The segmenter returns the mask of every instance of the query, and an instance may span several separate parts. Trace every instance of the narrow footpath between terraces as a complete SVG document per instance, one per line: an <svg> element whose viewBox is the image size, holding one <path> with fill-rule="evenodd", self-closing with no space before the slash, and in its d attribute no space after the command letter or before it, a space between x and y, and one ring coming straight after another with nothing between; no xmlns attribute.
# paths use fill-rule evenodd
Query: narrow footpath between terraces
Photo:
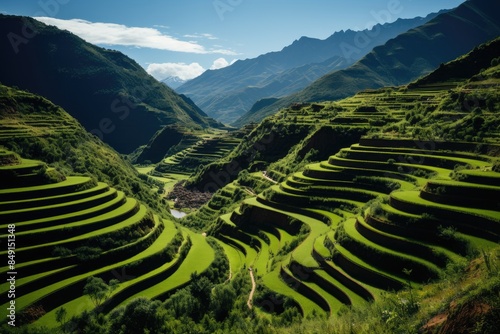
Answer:
<svg viewBox="0 0 500 334"><path fill-rule="evenodd" d="M252 309L252 304L253 296L255 292L256 286L256 284L252 268L249 268L249 272L251 279L252 283L252 287L247 303L248 308L251 309Z"/></svg>

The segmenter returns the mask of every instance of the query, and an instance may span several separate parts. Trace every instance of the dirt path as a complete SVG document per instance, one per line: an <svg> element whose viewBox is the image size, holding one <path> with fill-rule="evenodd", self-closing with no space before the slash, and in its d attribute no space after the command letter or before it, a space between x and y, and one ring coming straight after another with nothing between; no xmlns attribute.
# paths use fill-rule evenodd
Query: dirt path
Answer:
<svg viewBox="0 0 500 334"><path fill-rule="evenodd" d="M266 171L263 171L262 174L264 178L274 183L275 184L279 183L268 176Z"/></svg>
<svg viewBox="0 0 500 334"><path fill-rule="evenodd" d="M251 309L252 309L252 304L253 296L255 292L256 286L256 284L252 268L249 268L249 272L251 279L252 283L252 287L247 303L248 308Z"/></svg>
<svg viewBox="0 0 500 334"><path fill-rule="evenodd" d="M231 281L232 277L231 263L230 265L229 263L229 274L227 280L223 283L225 284Z"/></svg>

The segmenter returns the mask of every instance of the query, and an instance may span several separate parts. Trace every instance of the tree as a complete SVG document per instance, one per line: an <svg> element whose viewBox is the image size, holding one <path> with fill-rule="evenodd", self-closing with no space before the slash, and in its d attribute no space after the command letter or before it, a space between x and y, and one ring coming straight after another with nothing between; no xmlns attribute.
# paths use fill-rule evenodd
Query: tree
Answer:
<svg viewBox="0 0 500 334"><path fill-rule="evenodd" d="M218 285L214 287L211 293L210 309L214 312L216 319L221 320L225 318L229 313L233 307L234 302L236 299L236 292L231 285Z"/></svg>
<svg viewBox="0 0 500 334"><path fill-rule="evenodd" d="M84 294L89 295L93 303L96 308L100 307L104 301L108 298L112 291L114 291L119 283L119 281L115 279L110 280L109 285L102 279L98 277L92 277L87 278L87 282L84 288Z"/></svg>
<svg viewBox="0 0 500 334"><path fill-rule="evenodd" d="M144 297L140 297L133 300L124 308L123 313L113 319L113 323L111 325L111 332L117 332L118 328L120 333L126 334L147 333L162 333L166 332L161 328L166 322L167 320L165 312L161 306L161 302L157 301L152 301Z"/></svg>
<svg viewBox="0 0 500 334"><path fill-rule="evenodd" d="M64 307L60 307L60 308L56 310L56 321L60 324L63 329L63 333L66 323L67 311Z"/></svg>

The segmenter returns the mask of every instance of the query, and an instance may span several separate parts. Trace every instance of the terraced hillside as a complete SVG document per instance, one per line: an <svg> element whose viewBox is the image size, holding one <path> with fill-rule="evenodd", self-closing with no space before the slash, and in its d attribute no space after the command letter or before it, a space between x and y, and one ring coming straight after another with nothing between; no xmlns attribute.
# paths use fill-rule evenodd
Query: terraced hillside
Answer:
<svg viewBox="0 0 500 334"><path fill-rule="evenodd" d="M11 87L0 85L0 145L27 158L35 160L41 160L66 174L91 175L98 180L112 185L125 193L142 201L161 214L168 212L167 204L155 195L151 190L152 183L147 179L141 179L130 162L96 137L86 131L77 120L72 117L64 110L43 97Z"/></svg>
<svg viewBox="0 0 500 334"><path fill-rule="evenodd" d="M361 136L368 134L409 138L449 140L464 140L474 142L497 142L499 133L497 111L500 106L498 90L500 86L500 68L498 64L500 39L496 39L477 47L469 53L442 66L430 75L405 86L362 91L352 96L336 102L301 103L297 102L261 122L229 156L199 170L189 183L193 188L204 189L216 179L226 181L216 185L220 188L238 177L238 173L228 173L234 166L251 171L266 170L273 179L280 180L288 174L297 170L304 160L323 160L334 154L341 148L358 142Z"/></svg>
<svg viewBox="0 0 500 334"><path fill-rule="evenodd" d="M3 276L12 271L17 272L15 289L18 323L25 324L37 319L39 324L55 326L55 310L63 306L71 317L100 306L107 311L139 294L157 298L190 282L192 272L202 273L214 262L215 252L204 237L176 225L173 221L160 218L135 199L126 197L124 193L86 176L76 176L66 177L39 161L24 159L9 151L0 150L0 176L2 181L0 189L0 226L2 230L1 240L7 240L7 230L15 235L15 254L13 267L3 266L0 270ZM118 280L118 286L108 297L107 303L100 305L93 304L88 296L83 296L84 287L90 277L98 277L107 282ZM9 284L2 283L0 304L4 307L9 306ZM0 255L7 259L7 247L3 247Z"/></svg>
<svg viewBox="0 0 500 334"><path fill-rule="evenodd" d="M201 167L222 158L227 155L241 142L241 137L245 134L241 131L234 133L211 134L199 136L195 135L189 136L184 136L180 143L170 151L175 154L169 155L158 164L155 168L154 175L160 176L164 173L176 173L191 174Z"/></svg>
<svg viewBox="0 0 500 334"><path fill-rule="evenodd" d="M239 209L220 218L214 234L228 247L232 247L244 260L231 263L232 268L246 263L257 275L259 283L271 290L294 299L304 314L318 313L335 314L344 305L352 305L379 298L381 291L405 289L410 284L415 287L442 276L449 264L459 262L472 253L498 246L500 239L500 173L491 170L496 159L486 154L475 153L476 145L467 143L362 138L360 143L344 149L323 162L311 164L255 197L245 200ZM499 149L493 145L488 150Z"/></svg>
<svg viewBox="0 0 500 334"><path fill-rule="evenodd" d="M443 67L437 72L408 86L365 91L339 102L296 103L247 131L233 151L210 136L196 146L203 156L225 156L199 170L190 185L215 191L209 203L177 222L157 216L130 194L142 197L141 186L128 171L129 163L80 128L79 124L66 113L43 98L0 85L0 143L8 147L0 150L0 240L8 240L8 234L15 233L15 268L0 267L3 276L16 268L16 311L21 325L35 320L35 325L66 331L137 333L228 331L236 328L241 332L267 332L299 322L300 317L331 316L333 322L358 306L368 309L385 299L394 304L392 308L414 313L419 307L412 294L453 272L464 273L469 259L481 253L490 275L492 291L480 292L495 299L500 283L494 280L498 269L490 264L495 262L500 238L500 146L498 139L500 132L500 69L498 39ZM100 277L107 290L96 299L83 294L88 283ZM374 313L387 325L394 320L402 324L408 319L378 310ZM8 307L10 285L4 282L0 287L0 307ZM187 150L181 147L197 143L191 137L176 148L196 157L195 149ZM402 299L387 291L399 291L409 297ZM0 256L9 258L7 247L1 247ZM60 314L65 311L69 326L65 326ZM33 159L45 155L48 165ZM113 188L103 181L103 175L117 186ZM148 189L149 194L159 195L157 189ZM19 157L24 151L30 159ZM32 327L39 334L42 327Z"/></svg>

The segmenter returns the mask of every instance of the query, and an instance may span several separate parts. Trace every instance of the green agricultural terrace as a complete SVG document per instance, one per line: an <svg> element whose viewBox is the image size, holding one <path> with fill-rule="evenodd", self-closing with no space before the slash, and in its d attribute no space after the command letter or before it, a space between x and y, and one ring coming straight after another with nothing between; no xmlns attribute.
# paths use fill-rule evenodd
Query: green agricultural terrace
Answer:
<svg viewBox="0 0 500 334"><path fill-rule="evenodd" d="M222 158L227 155L241 142L241 138L245 133L239 129L238 131L226 132L218 131L214 134L197 134L195 133L190 136L184 135L181 141L174 147L169 150L167 157L157 164L154 170L151 174L157 176L161 176L167 173L180 173L189 175L196 171L199 167L210 163Z"/></svg>
<svg viewBox="0 0 500 334"><path fill-rule="evenodd" d="M118 279L118 286L108 298L105 309L109 311L137 295L147 293L153 298L178 289L189 282L193 273L203 273L215 260L215 252L203 236L179 227L173 221L160 218L144 205L105 184L85 176L65 176L39 161L24 159L10 151L0 149L0 176L2 183L0 190L0 224L2 240L8 240L10 234L15 235L15 254L12 258L12 267L5 265L0 268L1 274L5 276L10 272L17 272L15 289L17 313L21 323L29 323L36 320L37 324L53 327L57 325L55 313L57 308L64 307L69 317L78 315L85 310L91 310L99 305L91 303L89 297L82 293L89 277L98 277L107 282ZM1 296L0 304L5 308L9 306L8 292L11 286L3 283L0 288ZM0 252L1 257L7 258L9 254L6 248Z"/></svg>
<svg viewBox="0 0 500 334"><path fill-rule="evenodd" d="M450 265L462 261L472 253L495 248L500 240L500 186L494 185L500 178L500 173L491 170L497 158L484 154L474 153L470 144L422 141L405 139L375 139L364 137L360 142L342 150L325 161L308 165L279 184L271 187L258 196L243 201L240 208L227 217L221 217L213 233L226 247L238 249L263 285L294 300L304 315L315 313L335 314L345 305L353 305L380 298L381 292L405 289L410 285L415 288L443 276ZM231 266L242 266L240 257L230 256ZM491 146L490 150L497 150L499 146ZM486 177L496 181L486 183Z"/></svg>

